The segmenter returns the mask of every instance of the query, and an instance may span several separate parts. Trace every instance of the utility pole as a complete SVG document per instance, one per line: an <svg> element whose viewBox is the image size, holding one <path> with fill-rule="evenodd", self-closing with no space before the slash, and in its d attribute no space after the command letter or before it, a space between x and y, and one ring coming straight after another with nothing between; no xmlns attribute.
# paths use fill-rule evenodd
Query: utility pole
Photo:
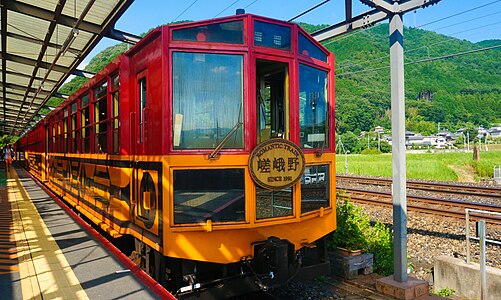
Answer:
<svg viewBox="0 0 501 300"><path fill-rule="evenodd" d="M405 13L419 8L423 8L441 2L439 0L359 0L373 9L353 18L346 13L346 20L316 32L312 34L317 41L323 41L359 28L366 28L382 20L389 19L390 54L391 98L392 124L392 176L393 186L392 190L393 206L394 248L394 267L395 271L392 280L386 277L376 282L376 289L383 292L387 289L383 286L401 286L408 281L407 270L407 221L405 138L404 60L403 43L403 25L402 18ZM415 289L410 285L405 285L405 289L414 289L409 292L418 297L429 293L424 289ZM345 0L346 6L351 6L352 0Z"/></svg>
<svg viewBox="0 0 501 300"><path fill-rule="evenodd" d="M407 217L406 184L406 167L405 144L405 115L404 70L403 33L403 20L401 14L395 13L390 18L389 31L390 29L390 66L391 88L392 133L392 171L393 193L392 192L393 206L394 244L394 279L399 282L407 282ZM398 8L398 3L396 0L393 7Z"/></svg>

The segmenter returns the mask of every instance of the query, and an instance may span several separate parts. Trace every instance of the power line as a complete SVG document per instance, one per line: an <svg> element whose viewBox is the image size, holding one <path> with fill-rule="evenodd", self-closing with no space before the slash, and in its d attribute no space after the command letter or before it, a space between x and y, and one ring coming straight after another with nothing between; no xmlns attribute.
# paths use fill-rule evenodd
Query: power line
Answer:
<svg viewBox="0 0 501 300"><path fill-rule="evenodd" d="M229 5L224 9L213 17L214 18L215 18L221 14L229 8L241 0L237 0L235 1L231 4ZM500 1L501 1L501 0L498 0Z"/></svg>
<svg viewBox="0 0 501 300"><path fill-rule="evenodd" d="M326 0L322 2L301 13L292 18L287 21L290 22L302 16L319 7L330 1L331 0Z"/></svg>
<svg viewBox="0 0 501 300"><path fill-rule="evenodd" d="M455 57L478 52L481 52L498 48L501 48L501 43L500 45L496 45L494 46L477 49L452 54L436 57L421 60L410 62L404 63L404 65L409 65L427 62L444 59ZM387 65L382 67L362 70L358 71L351 72L339 74L336 74L336 76L345 76L359 73L363 73L380 70L387 69L391 66Z"/></svg>
<svg viewBox="0 0 501 300"><path fill-rule="evenodd" d="M476 10L493 4L499 2L501 2L501 0L497 0L483 5L466 10L449 16L433 21L420 26L419 27L419 28L423 27L451 18L462 14Z"/></svg>
<svg viewBox="0 0 501 300"><path fill-rule="evenodd" d="M455 37L451 37L442 41L426 45L416 48L406 50L403 52L408 53L413 52L417 50L430 47L436 45L448 42L452 40L456 40L459 39ZM354 66L361 66L364 64L384 59L389 57L389 55L386 55L381 57L373 59L358 63L354 63L337 68L338 70L343 69L345 69ZM450 34L451 36L463 33L470 31L476 30L491 26L500 24L501 22L495 22L493 23L477 27L464 30Z"/></svg>
<svg viewBox="0 0 501 300"><path fill-rule="evenodd" d="M243 8L246 9L252 5L259 0L255 0L249 4L248 5Z"/></svg>
<svg viewBox="0 0 501 300"><path fill-rule="evenodd" d="M191 3L188 7L179 14L171 23L175 22L178 18L182 15L197 2L199 1L197 0L195 0L195 1Z"/></svg>
<svg viewBox="0 0 501 300"><path fill-rule="evenodd" d="M460 22L449 25L442 27L434 29L431 30L435 31L447 28L454 26L463 24L469 22L477 20L483 18L487 17L501 13L501 11L499 11L486 15L475 18Z"/></svg>

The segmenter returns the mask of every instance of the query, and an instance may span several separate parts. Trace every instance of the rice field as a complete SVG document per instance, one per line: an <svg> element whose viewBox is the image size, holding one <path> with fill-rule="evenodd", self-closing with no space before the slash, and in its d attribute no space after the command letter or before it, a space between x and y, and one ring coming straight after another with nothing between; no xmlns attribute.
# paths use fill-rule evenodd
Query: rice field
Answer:
<svg viewBox="0 0 501 300"><path fill-rule="evenodd" d="M480 161L473 161L473 152L433 153L407 153L406 157L407 173L407 178L450 181L461 181L472 182L479 181L484 178L493 178L493 169L495 165L501 165L501 150L492 150L480 152ZM380 176L391 177L392 171L392 158L391 154L370 155L352 154L344 155L338 153L336 163L336 170L338 174L346 174L346 165L345 161L347 160L348 174L357 175Z"/></svg>

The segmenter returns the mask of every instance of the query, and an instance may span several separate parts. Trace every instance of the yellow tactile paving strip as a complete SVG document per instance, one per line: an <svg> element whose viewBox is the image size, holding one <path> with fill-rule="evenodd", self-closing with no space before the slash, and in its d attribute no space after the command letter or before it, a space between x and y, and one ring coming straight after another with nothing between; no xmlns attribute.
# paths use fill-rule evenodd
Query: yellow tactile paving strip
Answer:
<svg viewBox="0 0 501 300"><path fill-rule="evenodd" d="M20 181L15 170L11 170L7 182L8 192L8 198L11 205L17 249L23 299L89 299L84 289L83 289L61 250L44 223L35 206L29 198Z"/></svg>

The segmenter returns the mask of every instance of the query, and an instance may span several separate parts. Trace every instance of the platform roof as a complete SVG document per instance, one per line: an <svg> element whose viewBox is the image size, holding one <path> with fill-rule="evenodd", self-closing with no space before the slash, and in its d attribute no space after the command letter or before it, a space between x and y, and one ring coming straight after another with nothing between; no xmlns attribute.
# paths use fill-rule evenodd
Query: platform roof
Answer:
<svg viewBox="0 0 501 300"><path fill-rule="evenodd" d="M105 35L116 39L120 32L114 30L114 24L134 0L21 0L17 1L9 0L0 0L0 79L1 83L0 98L0 136L5 134L20 135L40 118L39 112L46 104L51 96L65 97L56 93L59 88L70 75L87 76L93 75L76 68Z"/></svg>

